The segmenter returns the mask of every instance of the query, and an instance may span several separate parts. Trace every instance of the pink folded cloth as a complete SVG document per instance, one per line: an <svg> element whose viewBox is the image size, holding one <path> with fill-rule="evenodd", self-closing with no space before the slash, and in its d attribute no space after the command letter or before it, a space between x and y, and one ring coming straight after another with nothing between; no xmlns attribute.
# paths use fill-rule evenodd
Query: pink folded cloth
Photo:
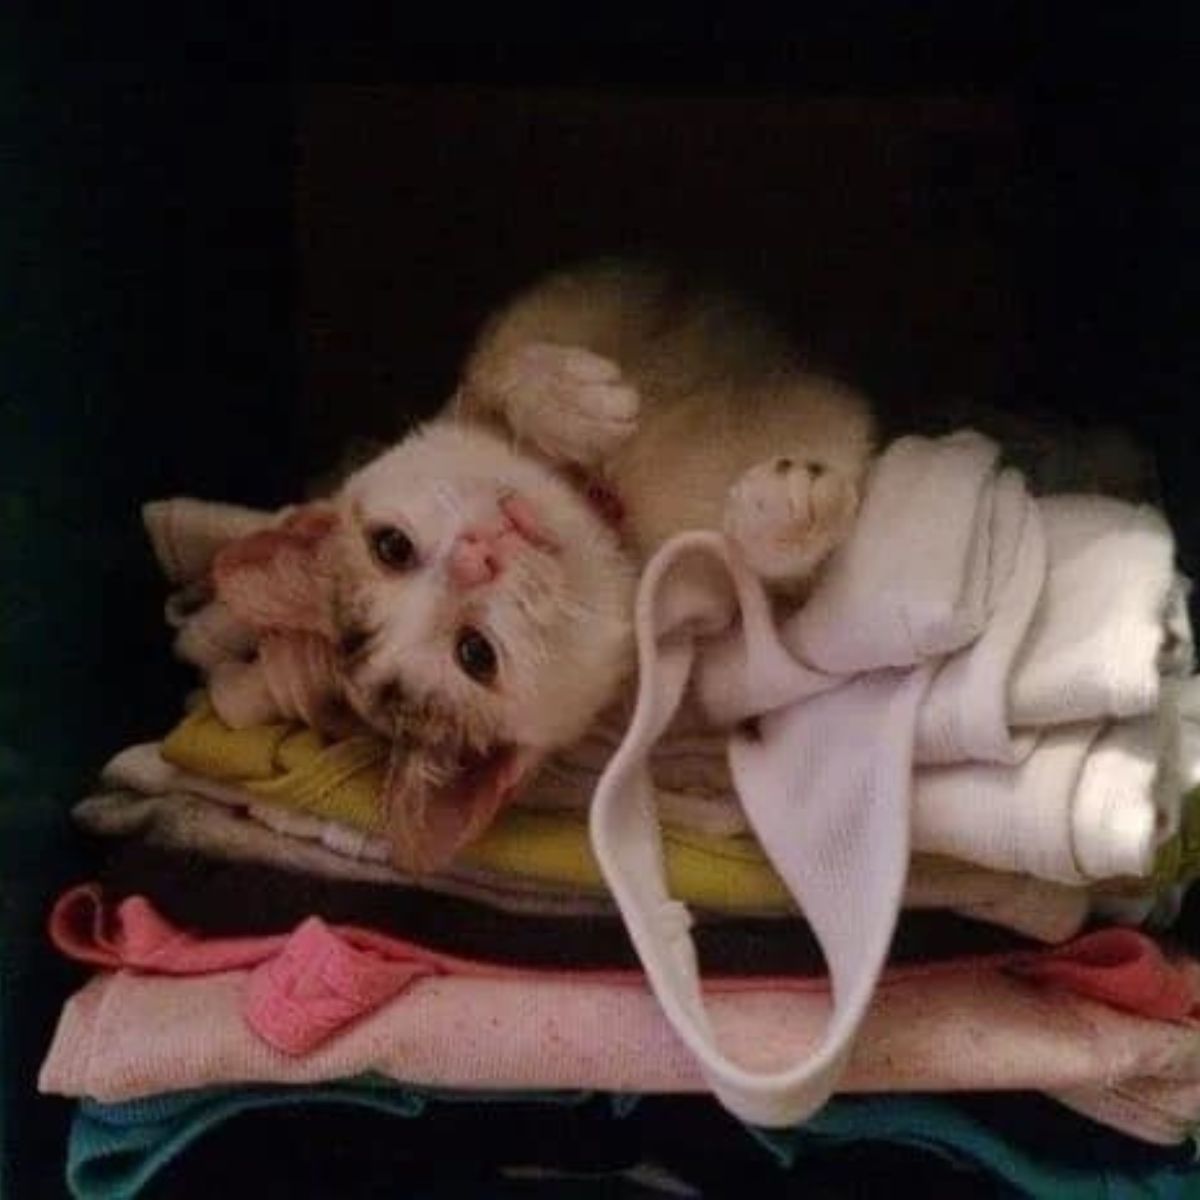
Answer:
<svg viewBox="0 0 1200 1200"><path fill-rule="evenodd" d="M289 935L201 938L174 927L143 898L131 896L115 906L105 905L102 889L89 883L66 892L55 905L48 924L52 941L67 956L96 966L171 976L197 976L248 970L242 1009L247 1026L270 1046L293 1056L311 1053L343 1029L413 989L417 982L439 976L509 981L532 986L570 981L645 992L644 976L633 970L531 970L454 957L396 937L354 927L334 928L312 916ZM893 987L918 985L923 980L934 990L942 979L1017 976L1147 1016L1183 1022L1191 1015L1200 996L1200 967L1190 961L1170 963L1152 941L1130 929L1107 929L1053 949L1013 952L890 969L884 983ZM713 995L829 993L827 977L714 978L707 987Z"/></svg>
<svg viewBox="0 0 1200 1200"><path fill-rule="evenodd" d="M703 1093L705 1079L645 988L540 977L520 979L436 975L415 981L402 998L377 1009L302 1057L285 1053L258 1038L242 1018L253 975L244 969L186 979L121 971L98 975L65 1005L38 1083L42 1092L117 1101L218 1084L265 1082L304 1084L374 1072L416 1086L474 1089L587 1089L647 1093ZM1032 1089L1093 1097L1128 1081L1152 1081L1174 1096L1200 1092L1200 1030L1193 1021L1171 1022L1139 1017L993 968L885 981L875 999L850 1056L840 1090L854 1092ZM817 1043L828 1020L829 996L821 991L765 989L707 996L715 1034L729 1056L753 1069L792 1059Z"/></svg>

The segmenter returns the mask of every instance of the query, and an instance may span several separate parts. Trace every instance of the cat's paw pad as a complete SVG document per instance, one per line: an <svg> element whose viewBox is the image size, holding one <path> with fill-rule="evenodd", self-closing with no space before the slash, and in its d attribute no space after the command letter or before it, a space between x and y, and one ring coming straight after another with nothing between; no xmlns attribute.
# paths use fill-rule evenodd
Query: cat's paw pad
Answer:
<svg viewBox="0 0 1200 1200"><path fill-rule="evenodd" d="M499 367L492 386L504 396L513 430L553 458L588 465L599 461L619 447L636 429L639 409L638 391L625 381L619 367L610 360L583 348L545 343L529 343L515 352Z"/></svg>
<svg viewBox="0 0 1200 1200"><path fill-rule="evenodd" d="M724 530L737 545L749 566L765 580L784 583L803 581L848 533L858 506L858 490L853 480L840 470L820 460L800 456L776 458L750 468L732 487L726 504Z"/></svg>

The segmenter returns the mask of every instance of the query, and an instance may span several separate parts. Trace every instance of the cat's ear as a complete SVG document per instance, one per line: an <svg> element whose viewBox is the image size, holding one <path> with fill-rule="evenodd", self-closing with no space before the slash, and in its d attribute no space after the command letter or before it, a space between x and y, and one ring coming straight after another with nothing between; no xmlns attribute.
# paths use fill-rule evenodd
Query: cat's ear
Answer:
<svg viewBox="0 0 1200 1200"><path fill-rule="evenodd" d="M261 631L301 631L334 638L332 537L340 522L335 510L323 504L310 504L294 510L279 525L236 540L222 549L214 559L212 573L217 595L242 621Z"/></svg>
<svg viewBox="0 0 1200 1200"><path fill-rule="evenodd" d="M482 755L401 741L393 745L382 798L393 863L398 869L418 875L444 869L460 851L481 836L542 757L528 750L503 747Z"/></svg>

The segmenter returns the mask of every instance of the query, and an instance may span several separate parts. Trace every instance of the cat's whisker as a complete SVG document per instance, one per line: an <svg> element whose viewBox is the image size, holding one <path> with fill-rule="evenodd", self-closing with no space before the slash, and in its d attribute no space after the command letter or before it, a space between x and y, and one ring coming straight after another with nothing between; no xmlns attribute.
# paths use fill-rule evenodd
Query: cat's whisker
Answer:
<svg viewBox="0 0 1200 1200"><path fill-rule="evenodd" d="M449 484L439 482L434 484L432 492L435 503L439 506L446 515L455 518L461 518L464 511L463 507L453 488Z"/></svg>

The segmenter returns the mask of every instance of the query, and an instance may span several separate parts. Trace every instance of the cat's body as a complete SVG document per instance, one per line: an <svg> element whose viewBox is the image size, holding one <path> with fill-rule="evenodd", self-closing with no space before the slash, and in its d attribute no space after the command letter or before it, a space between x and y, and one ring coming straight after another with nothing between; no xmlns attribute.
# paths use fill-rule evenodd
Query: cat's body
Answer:
<svg viewBox="0 0 1200 1200"><path fill-rule="evenodd" d="M719 528L727 515L729 490L747 470L761 463L789 457L797 470L816 463L856 490L870 456L874 430L869 408L858 395L802 369L793 345L760 314L737 299L720 293L690 290L660 271L614 262L546 278L497 314L484 330L467 364L456 410L461 419L492 419L527 445L546 449L550 459L569 457L596 471L620 498L626 519L625 540L639 560L682 529ZM553 390L554 372L567 376L575 347L606 360L620 371L591 397L583 386L571 397ZM615 404L616 418L608 425L594 418L575 421L570 409ZM780 581L801 579L807 572L802 563L773 563ZM529 347L542 347L546 397L537 395L538 349L527 367ZM564 437L563 426L570 422L583 427ZM556 364L550 347L565 351Z"/></svg>
<svg viewBox="0 0 1200 1200"><path fill-rule="evenodd" d="M328 599L353 706L369 724L392 735L401 749L390 794L397 859L407 867L434 866L486 824L506 797L546 754L576 739L620 692L632 665L632 602L637 569L664 539L687 528L725 528L755 570L783 591L805 583L850 527L872 450L873 424L867 404L850 391L803 372L786 340L737 302L681 290L665 276L643 268L603 265L550 277L520 296L488 323L467 361L458 393L444 414L348 479L335 498L338 520ZM568 480L563 468L580 468L617 498L621 516L614 528Z"/></svg>

